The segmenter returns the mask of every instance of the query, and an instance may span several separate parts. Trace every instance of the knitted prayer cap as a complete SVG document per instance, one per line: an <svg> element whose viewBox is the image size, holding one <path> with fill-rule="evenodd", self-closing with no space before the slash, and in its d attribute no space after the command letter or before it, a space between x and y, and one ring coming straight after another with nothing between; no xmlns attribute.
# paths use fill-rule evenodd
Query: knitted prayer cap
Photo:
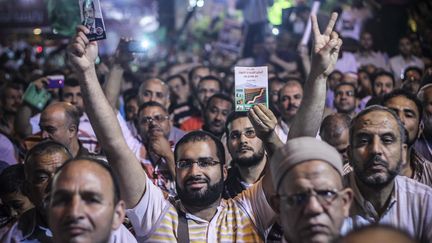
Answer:
<svg viewBox="0 0 432 243"><path fill-rule="evenodd" d="M312 137L301 137L289 140L286 144L277 150L271 160L270 167L275 188L278 189L283 178L288 171L296 165L303 162L313 160L318 160L329 163L341 176L343 173L343 165L341 157L337 150L325 142L316 139Z"/></svg>

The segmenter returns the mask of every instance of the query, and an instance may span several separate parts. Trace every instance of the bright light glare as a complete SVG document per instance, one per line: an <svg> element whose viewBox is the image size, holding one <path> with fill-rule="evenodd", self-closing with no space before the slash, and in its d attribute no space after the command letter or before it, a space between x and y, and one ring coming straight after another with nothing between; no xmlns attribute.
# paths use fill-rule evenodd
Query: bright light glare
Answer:
<svg viewBox="0 0 432 243"><path fill-rule="evenodd" d="M277 28L272 28L272 31L273 35L278 35L279 33L279 29Z"/></svg>
<svg viewBox="0 0 432 243"><path fill-rule="evenodd" d="M196 2L196 6L199 7L203 7L204 5L204 0L199 0Z"/></svg>
<svg viewBox="0 0 432 243"><path fill-rule="evenodd" d="M148 49L150 45L150 42L147 40L143 40L142 42L141 40L141 45L144 49Z"/></svg>
<svg viewBox="0 0 432 243"><path fill-rule="evenodd" d="M35 28L33 31L33 34L36 35L40 35L42 32L43 31L39 28Z"/></svg>

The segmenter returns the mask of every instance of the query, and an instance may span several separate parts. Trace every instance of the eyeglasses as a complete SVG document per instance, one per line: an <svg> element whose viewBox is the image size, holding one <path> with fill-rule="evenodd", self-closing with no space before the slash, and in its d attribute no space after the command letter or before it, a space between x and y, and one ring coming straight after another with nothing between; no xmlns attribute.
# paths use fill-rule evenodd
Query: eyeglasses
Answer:
<svg viewBox="0 0 432 243"><path fill-rule="evenodd" d="M146 124L150 124L153 120L154 121L158 123L164 122L165 121L169 119L169 116L167 115L157 115L153 117L146 116L148 117L143 117L140 119L140 123L146 125Z"/></svg>
<svg viewBox="0 0 432 243"><path fill-rule="evenodd" d="M294 194L290 195L280 196L281 200L284 201L285 204L290 207L300 207L306 205L311 197L314 196L323 207L327 207L331 205L331 204L339 195L340 191L335 189L325 189L321 190L315 189L311 189L308 191Z"/></svg>
<svg viewBox="0 0 432 243"><path fill-rule="evenodd" d="M191 168L195 162L199 167L204 168L210 167L222 163L219 161L214 161L213 158L209 157L205 158L200 158L196 160L188 159L183 159L176 162L176 166L178 169L182 169Z"/></svg>
<svg viewBox="0 0 432 243"><path fill-rule="evenodd" d="M234 131L229 134L229 139L235 140L233 139L239 139L243 133L247 138L255 138L256 136L255 130L253 129L249 129L251 130L247 130L243 132L238 131Z"/></svg>

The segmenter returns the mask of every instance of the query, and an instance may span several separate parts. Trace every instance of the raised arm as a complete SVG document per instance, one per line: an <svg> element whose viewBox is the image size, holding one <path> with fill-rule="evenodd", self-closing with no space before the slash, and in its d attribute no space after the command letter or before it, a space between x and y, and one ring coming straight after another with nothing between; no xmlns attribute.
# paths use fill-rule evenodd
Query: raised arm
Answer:
<svg viewBox="0 0 432 243"><path fill-rule="evenodd" d="M262 184L264 193L268 202L270 203L270 198L274 193L274 188L272 182L270 169L269 164L270 159L277 148L278 148L284 145L277 135L274 130L277 123L277 119L271 111L271 110L260 104L255 106L249 110L248 116L253 126L258 137L262 140L266 150L269 159L267 162L265 170L265 174L262 180Z"/></svg>
<svg viewBox="0 0 432 243"><path fill-rule="evenodd" d="M342 42L337 33L333 31L333 28L337 19L337 13L332 13L330 20L326 28L325 32L321 35L318 25L316 16L311 16L312 24L312 28L314 40L314 45L312 51L311 69L305 84L303 100L295 117L292 126L288 135L288 139L303 136L310 136L315 137L319 129L324 111L326 92L326 81L328 76L333 70L336 63Z"/></svg>
<svg viewBox="0 0 432 243"><path fill-rule="evenodd" d="M78 74L86 110L97 137L101 144L110 164L119 177L122 197L125 201L128 208L134 207L138 203L145 191L145 181L146 175L139 162L127 145L124 139L114 111L107 100L97 79L94 62L98 53L98 47L97 42L90 42L85 35L89 30L81 25L77 27L77 33L71 42L68 48L68 56L77 74Z"/></svg>

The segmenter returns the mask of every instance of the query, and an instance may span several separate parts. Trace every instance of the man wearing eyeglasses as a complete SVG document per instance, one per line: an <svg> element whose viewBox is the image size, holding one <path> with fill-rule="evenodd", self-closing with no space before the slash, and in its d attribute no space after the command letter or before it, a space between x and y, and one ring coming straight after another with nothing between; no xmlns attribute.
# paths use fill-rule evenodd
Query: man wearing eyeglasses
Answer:
<svg viewBox="0 0 432 243"><path fill-rule="evenodd" d="M340 83L335 87L334 94L334 106L336 109L338 113L346 114L347 115L351 118L355 116L356 112L355 113L356 107L356 90L354 85L350 83L342 82L344 83Z"/></svg>
<svg viewBox="0 0 432 243"><path fill-rule="evenodd" d="M284 241L293 243L314 242L331 242L339 236L344 220L349 214L349 210L353 197L353 193L351 189L343 187L342 179L343 167L340 155L335 149L326 143L311 137L300 137L290 140L275 153L270 164L276 193L277 210L279 214L284 234Z"/></svg>
<svg viewBox="0 0 432 243"><path fill-rule="evenodd" d="M96 133L101 142L109 162L120 178L120 188L128 210L127 214L133 225L138 241L159 242L263 242L269 230L275 215L269 203L273 190L271 175L267 174L259 181L234 199L226 200L221 199L222 193L221 183L226 177L224 150L220 140L202 130L186 135L178 143L175 150L176 172L175 179L180 200L170 199L159 189L154 186L141 168L140 164L122 137L119 125L115 121L115 115L104 95L97 79L94 63L98 53L97 42L89 42L85 35L89 30L83 26L79 26L76 34L68 48L69 59L80 76L86 106L93 111L89 116L92 122L97 126ZM334 12L324 33L320 33L316 18L312 18L313 31L315 39L312 60L312 69L306 84L312 97L316 95L325 98L325 80L334 67L342 41L332 30L338 16ZM274 132L275 119L267 113L268 109L261 105L256 105L248 113L258 137L267 141L265 145L269 155L281 144ZM307 119L311 115L307 112L312 106L314 114L320 113L319 108L325 104L316 104L315 99L306 99L307 106L299 111L303 123L295 122L292 129L298 134L315 135L319 126L316 121Z"/></svg>
<svg viewBox="0 0 432 243"><path fill-rule="evenodd" d="M176 144L185 133L182 131L173 127L173 124L165 107L159 103L150 101L142 104L138 113L137 127L143 144L145 145L147 152L147 158L141 161L149 177L152 178L154 183L164 190L168 192L172 195L175 195L174 174L175 176L174 161L174 156L173 151Z"/></svg>
<svg viewBox="0 0 432 243"><path fill-rule="evenodd" d="M257 137L254 127L245 112L233 112L227 117L226 128L226 141L227 147L232 159L231 163L231 167L228 171L228 176L225 184L225 188L223 196L225 198L233 198L238 194L251 186L263 176L265 167L267 162L267 157L265 153L263 141Z"/></svg>
<svg viewBox="0 0 432 243"><path fill-rule="evenodd" d="M355 228L370 224L388 224L404 230L421 242L432 242L432 188L404 176L400 176L402 166L405 162L407 146L404 126L396 113L386 107L374 105L369 107L362 111L353 119L349 134L350 144L347 154L354 171L344 176L346 185L352 188L355 199L351 208L349 226Z"/></svg>

